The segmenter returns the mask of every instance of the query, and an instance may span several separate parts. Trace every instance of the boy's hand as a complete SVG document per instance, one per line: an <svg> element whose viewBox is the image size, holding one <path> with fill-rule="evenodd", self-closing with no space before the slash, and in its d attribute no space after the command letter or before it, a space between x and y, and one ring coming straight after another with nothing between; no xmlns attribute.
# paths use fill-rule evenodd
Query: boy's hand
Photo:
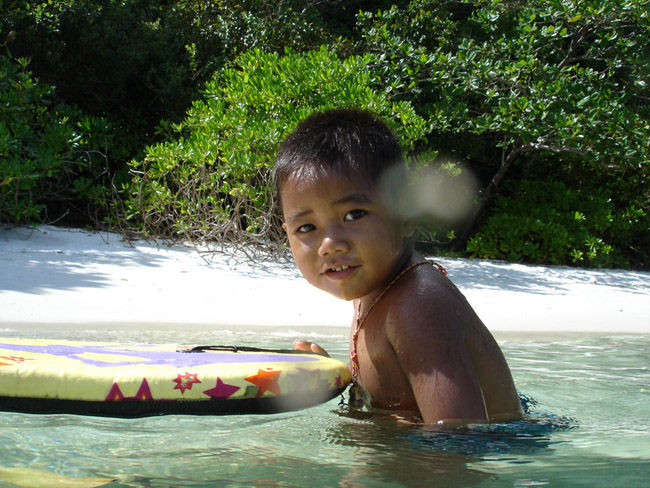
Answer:
<svg viewBox="0 0 650 488"><path fill-rule="evenodd" d="M310 341L296 340L293 343L294 349L298 350L311 352L323 355L327 357L330 357L326 350L321 347L317 344Z"/></svg>

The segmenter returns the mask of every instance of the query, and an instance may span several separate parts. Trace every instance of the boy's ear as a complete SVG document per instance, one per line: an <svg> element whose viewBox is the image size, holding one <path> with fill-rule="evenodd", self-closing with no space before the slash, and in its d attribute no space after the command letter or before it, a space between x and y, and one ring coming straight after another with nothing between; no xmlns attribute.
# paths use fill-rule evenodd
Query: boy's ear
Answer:
<svg viewBox="0 0 650 488"><path fill-rule="evenodd" d="M287 232L287 224L283 222L282 224L282 228L286 234Z"/></svg>

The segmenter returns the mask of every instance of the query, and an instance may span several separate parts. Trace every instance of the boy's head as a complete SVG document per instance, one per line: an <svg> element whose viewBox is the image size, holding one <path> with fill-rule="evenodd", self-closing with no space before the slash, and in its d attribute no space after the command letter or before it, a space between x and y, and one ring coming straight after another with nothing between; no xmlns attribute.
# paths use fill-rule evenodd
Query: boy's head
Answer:
<svg viewBox="0 0 650 488"><path fill-rule="evenodd" d="M393 194L401 191L406 183L406 172L401 145L393 132L387 124L370 112L356 109L335 109L316 113L303 120L281 145L275 162L274 181L277 195L281 203L283 186L288 182L298 183L303 179L325 173L365 181L372 186L379 186ZM390 168L389 181L381 181L386 175Z"/></svg>
<svg viewBox="0 0 650 488"><path fill-rule="evenodd" d="M389 127L371 113L357 110L331 110L306 118L281 146L276 162L274 177L290 247L299 270L311 284L340 298L347 299L361 298L377 292L393 277L396 270L407 261L412 250L412 226L401 217L395 203L406 183L406 170L399 142Z"/></svg>

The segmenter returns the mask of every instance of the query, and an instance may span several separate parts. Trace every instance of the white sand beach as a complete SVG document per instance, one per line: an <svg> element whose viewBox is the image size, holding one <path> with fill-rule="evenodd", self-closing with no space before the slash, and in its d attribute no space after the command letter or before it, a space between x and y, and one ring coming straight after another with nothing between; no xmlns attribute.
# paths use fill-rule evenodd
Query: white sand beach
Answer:
<svg viewBox="0 0 650 488"><path fill-rule="evenodd" d="M199 252L192 246L167 246L163 243L127 242L119 235L45 226L35 229L24 228L0 231L0 329L30 327L138 326L155 328L168 326L207 327L348 327L352 316L352 305L310 287L293 264L276 261L252 262L244 253ZM496 333L514 332L551 334L562 333L640 334L650 333L650 273L618 270L587 270L564 267L529 266L479 260L434 258L447 268L449 277L460 289L489 328Z"/></svg>

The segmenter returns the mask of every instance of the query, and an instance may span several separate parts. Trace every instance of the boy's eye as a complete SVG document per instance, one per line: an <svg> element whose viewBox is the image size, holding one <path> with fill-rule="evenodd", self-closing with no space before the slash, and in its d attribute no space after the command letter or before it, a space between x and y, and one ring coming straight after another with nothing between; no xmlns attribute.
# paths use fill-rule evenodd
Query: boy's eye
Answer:
<svg viewBox="0 0 650 488"><path fill-rule="evenodd" d="M297 228L296 231L298 233L306 233L311 231L315 229L315 226L312 224L304 224Z"/></svg>
<svg viewBox="0 0 650 488"><path fill-rule="evenodd" d="M356 209L350 211L346 213L344 217L344 221L353 221L358 220L365 216L366 215L366 211L360 209Z"/></svg>

